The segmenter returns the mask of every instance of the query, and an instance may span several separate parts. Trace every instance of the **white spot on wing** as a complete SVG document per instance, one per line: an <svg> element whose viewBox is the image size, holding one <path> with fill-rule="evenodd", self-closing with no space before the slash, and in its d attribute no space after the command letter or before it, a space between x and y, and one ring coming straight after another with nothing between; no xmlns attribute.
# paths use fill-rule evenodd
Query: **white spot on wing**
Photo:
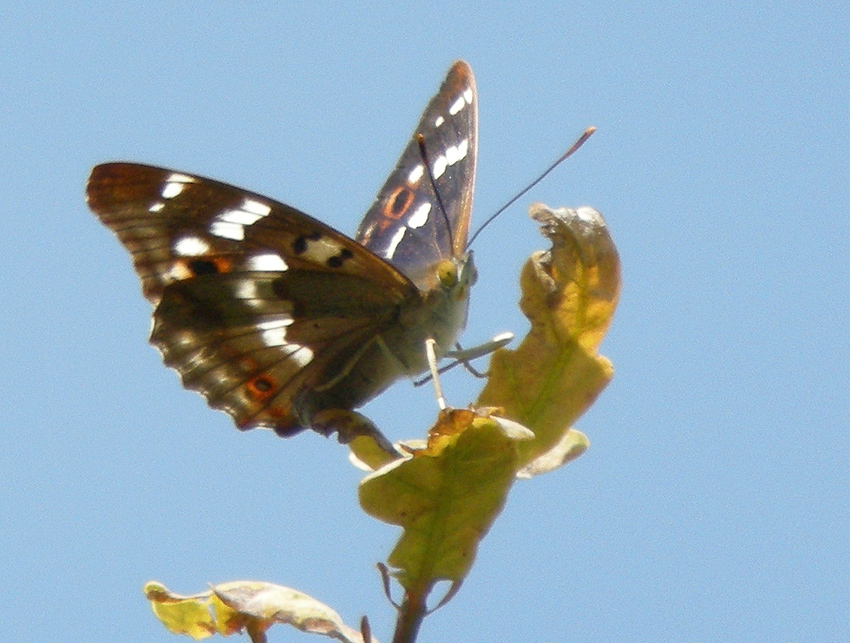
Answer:
<svg viewBox="0 0 850 643"><path fill-rule="evenodd" d="M258 298L257 286L255 282L249 279L246 279L235 282L235 289L237 299L253 300Z"/></svg>
<svg viewBox="0 0 850 643"><path fill-rule="evenodd" d="M304 253L306 258L317 263L325 263L330 257L337 256L342 249L342 245L323 235L318 240L307 240L307 247Z"/></svg>
<svg viewBox="0 0 850 643"><path fill-rule="evenodd" d="M213 221L210 226L210 230L211 234L222 238L240 241L244 240L244 228L241 224L222 221Z"/></svg>
<svg viewBox="0 0 850 643"><path fill-rule="evenodd" d="M233 223L245 226L252 225L262 218L262 216L242 210L229 210L221 213L215 217L215 220L229 223Z"/></svg>
<svg viewBox="0 0 850 643"><path fill-rule="evenodd" d="M248 270L259 271L267 271L278 272L287 270L288 266L284 260L278 254L268 254L255 255L248 258L245 265Z"/></svg>
<svg viewBox="0 0 850 643"><path fill-rule="evenodd" d="M253 199L246 198L242 206L242 209L253 214L259 215L261 217L267 216L271 211L271 207L268 205Z"/></svg>
<svg viewBox="0 0 850 643"><path fill-rule="evenodd" d="M227 210L218 214L211 223L210 228L211 233L218 236L235 240L243 240L245 232L243 227L252 225L270 213L271 207L257 200L245 198L240 209Z"/></svg>
<svg viewBox="0 0 850 643"><path fill-rule="evenodd" d="M296 362L299 366L303 368L313 360L314 354L312 350L305 346L297 344L287 344L294 349L288 356Z"/></svg>
<svg viewBox="0 0 850 643"><path fill-rule="evenodd" d="M465 158L468 152L468 139L465 139L456 146L451 146L447 152L447 156L451 155L448 162L452 165Z"/></svg>
<svg viewBox="0 0 850 643"><path fill-rule="evenodd" d="M424 173L424 166L420 163L412 169L408 176L407 181L408 185L415 186L419 181L422 177Z"/></svg>
<svg viewBox="0 0 850 643"><path fill-rule="evenodd" d="M465 139L457 145L448 147L445 154L436 158L432 168L434 179L436 179L443 175L448 167L455 164L467 156L469 147L468 143L468 139Z"/></svg>
<svg viewBox="0 0 850 643"><path fill-rule="evenodd" d="M445 120L443 116L439 116L435 119L434 123L435 127L439 128L445 121Z"/></svg>
<svg viewBox="0 0 850 643"><path fill-rule="evenodd" d="M182 193L186 184L192 183L196 182L194 178L183 174L173 173L166 179L161 192L162 199L170 199L175 197Z"/></svg>
<svg viewBox="0 0 850 643"><path fill-rule="evenodd" d="M172 173L166 180L166 182L183 183L193 183L197 182L195 178L184 174L178 173Z"/></svg>
<svg viewBox="0 0 850 643"><path fill-rule="evenodd" d="M261 332L261 337L264 344L269 347L283 346L287 344L285 337L286 337L286 326L278 324L264 329Z"/></svg>
<svg viewBox="0 0 850 643"><path fill-rule="evenodd" d="M162 198L166 199L170 199L175 197L179 195L185 188L185 184L179 183L170 182L166 183L161 192Z"/></svg>
<svg viewBox="0 0 850 643"><path fill-rule="evenodd" d="M292 324L294 321L290 316L281 316L280 317L262 322L260 322L256 325L262 330L270 330L279 328L283 328Z"/></svg>
<svg viewBox="0 0 850 643"><path fill-rule="evenodd" d="M182 256L200 256L206 254L210 251L210 247L208 243L202 239L194 236L187 236L179 239L175 242L173 248L175 253Z"/></svg>
<svg viewBox="0 0 850 643"><path fill-rule="evenodd" d="M270 347L277 346L285 346L292 349L290 354L306 348L300 344L291 344L286 341L286 327L292 325L292 317L283 316L256 324L261 331L260 335L265 345ZM313 359L312 352L309 359Z"/></svg>
<svg viewBox="0 0 850 643"><path fill-rule="evenodd" d="M458 153L458 146L449 146L446 151L446 158L448 165L454 165L461 158Z"/></svg>
<svg viewBox="0 0 850 643"><path fill-rule="evenodd" d="M442 176L448 166L448 162L445 155L440 155L435 161L432 170L433 176L435 180Z"/></svg>
<svg viewBox="0 0 850 643"><path fill-rule="evenodd" d="M387 248L384 253L384 257L387 259L392 259L396 251L397 247L406 233L407 229L406 227L400 227L393 236Z"/></svg>
<svg viewBox="0 0 850 643"><path fill-rule="evenodd" d="M463 95L464 98L467 103L471 105L473 101L473 93L472 89L468 87L464 90Z"/></svg>
<svg viewBox="0 0 850 643"><path fill-rule="evenodd" d="M463 95L460 95L457 99L449 108L449 114L453 116L460 112L464 107L466 105L466 101Z"/></svg>
<svg viewBox="0 0 850 643"><path fill-rule="evenodd" d="M194 276L182 260L172 263L167 273L166 273L169 281L178 281L188 279Z"/></svg>
<svg viewBox="0 0 850 643"><path fill-rule="evenodd" d="M426 202L419 206L410 217L407 223L407 227L415 229L421 227L428 221L428 217L432 207L431 203Z"/></svg>
<svg viewBox="0 0 850 643"><path fill-rule="evenodd" d="M155 203L148 208L149 211L155 213L162 211L164 209L165 205L164 203L160 201Z"/></svg>
<svg viewBox="0 0 850 643"><path fill-rule="evenodd" d="M468 139L464 139L457 145L458 155L458 160L465 158L467 156L469 147L469 143Z"/></svg>

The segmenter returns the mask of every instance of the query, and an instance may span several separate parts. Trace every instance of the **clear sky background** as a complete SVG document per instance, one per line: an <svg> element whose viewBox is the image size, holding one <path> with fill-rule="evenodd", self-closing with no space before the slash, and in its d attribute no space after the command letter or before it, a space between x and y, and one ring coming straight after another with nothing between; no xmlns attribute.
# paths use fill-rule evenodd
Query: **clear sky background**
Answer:
<svg viewBox="0 0 850 643"><path fill-rule="evenodd" d="M527 325L516 307L518 270L531 251L547 246L524 211L533 199L555 206L592 205L604 213L621 253L625 289L603 352L615 364L616 378L578 425L591 439L591 450L566 469L516 485L457 598L425 622L420 641L850 641L848 314L850 91L850 11L845 3L494 3L419 3L203 2L2 3L0 10L0 356L4 381L0 395L0 626L7 636L32 641L172 641L141 596L142 583L153 578L184 594L227 579L264 579L300 589L335 607L349 624L368 614L379 639L389 641L393 616L373 566L389 552L398 531L363 515L355 501L359 473L348 465L345 448L310 433L285 442L262 430L243 434L197 395L183 390L146 341L150 311L122 246L86 209L82 193L90 167L106 160L135 160L218 178L292 204L352 234L452 60L464 57L477 73L480 117L479 161L473 228L548 164L589 124L600 130L578 154L502 217L475 243L479 271L465 343L477 343L504 329L522 334ZM365 409L394 438L420 437L436 413L432 392L401 383ZM459 372L444 380L450 402L462 406L474 398L481 384ZM282 627L271 631L272 642L306 637Z"/></svg>

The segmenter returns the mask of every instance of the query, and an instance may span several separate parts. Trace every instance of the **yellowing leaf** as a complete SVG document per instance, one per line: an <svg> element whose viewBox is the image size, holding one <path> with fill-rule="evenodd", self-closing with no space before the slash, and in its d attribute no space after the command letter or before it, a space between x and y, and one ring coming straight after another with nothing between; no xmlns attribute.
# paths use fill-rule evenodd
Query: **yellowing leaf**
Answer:
<svg viewBox="0 0 850 643"><path fill-rule="evenodd" d="M393 453L390 453L383 444L371 436L358 436L347 444L350 450L349 459L353 465L365 471L373 471L402 456L393 446Z"/></svg>
<svg viewBox="0 0 850 643"><path fill-rule="evenodd" d="M563 435L561 440L556 445L533 460L517 472L517 478L530 478L534 476L549 472L562 466L582 455L589 446L589 441L583 433L574 429L570 429Z"/></svg>
<svg viewBox="0 0 850 643"><path fill-rule="evenodd" d="M265 643L267 629L277 623L289 624L304 632L321 634L349 643L363 643L360 633L344 624L338 614L326 605L305 594L289 588L269 583L253 581L234 581L215 586L209 591L190 596L175 595L159 583L148 583L144 590L156 615L171 632L190 635L197 640L216 633L228 635L246 630L253 643Z"/></svg>
<svg viewBox="0 0 850 643"><path fill-rule="evenodd" d="M170 632L192 636L196 641L209 637L217 631L214 619L208 608L208 595L184 596L172 594L163 586L157 583L149 582L145 586L143 591L150 602L154 613Z"/></svg>
<svg viewBox="0 0 850 643"><path fill-rule="evenodd" d="M497 421L488 419L489 409L478 413L466 410L448 410L441 412L437 425L431 430L428 446L406 459L393 462L365 478L360 485L359 495L361 505L366 512L383 521L403 527L404 531L388 560L403 587L425 594L439 580L460 581L468 573L479 543L500 511L517 469L517 441L507 435Z"/></svg>
<svg viewBox="0 0 850 643"><path fill-rule="evenodd" d="M505 409L505 415L535 432L534 440L518 444L521 466L525 466L562 443L573 422L588 408L611 379L613 372L610 362L596 352L613 317L620 291L620 266L616 248L601 215L591 208L553 210L541 204L532 204L530 215L542 225L543 232L552 242L552 251L535 253L524 267L521 278L522 297L520 306L532 324L529 333L516 350L502 349L493 354L490 366L490 377L476 404L498 406Z"/></svg>

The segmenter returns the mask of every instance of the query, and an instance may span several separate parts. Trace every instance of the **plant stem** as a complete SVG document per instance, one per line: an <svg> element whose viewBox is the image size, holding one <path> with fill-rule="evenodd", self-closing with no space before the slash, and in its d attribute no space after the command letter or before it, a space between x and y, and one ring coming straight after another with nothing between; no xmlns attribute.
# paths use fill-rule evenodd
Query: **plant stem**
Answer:
<svg viewBox="0 0 850 643"><path fill-rule="evenodd" d="M392 643L414 643L418 634L419 629L426 614L426 600L428 592L414 589L406 591L404 599L398 610L398 615Z"/></svg>

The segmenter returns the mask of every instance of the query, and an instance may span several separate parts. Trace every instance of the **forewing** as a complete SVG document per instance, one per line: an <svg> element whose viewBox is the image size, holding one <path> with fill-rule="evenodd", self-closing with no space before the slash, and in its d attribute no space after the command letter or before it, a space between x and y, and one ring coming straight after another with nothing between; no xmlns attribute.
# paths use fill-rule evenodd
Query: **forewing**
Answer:
<svg viewBox="0 0 850 643"><path fill-rule="evenodd" d="M204 395L212 407L230 412L239 427L268 426L285 436L305 427L310 409L309 392L326 387L394 320L398 309L420 293L404 275L354 241L300 211L257 194L208 179L144 165L117 163L95 167L86 190L90 207L130 252L145 295L155 307L151 341L161 350L165 363L179 372L185 386Z"/></svg>
<svg viewBox="0 0 850 643"><path fill-rule="evenodd" d="M131 254L135 268L141 280L144 294L155 306L169 284L203 274L254 271L258 266L286 264L286 269L317 271L354 275L379 283L390 291L389 299L411 288L408 280L377 257L363 250L360 244L303 212L263 196L213 180L157 167L126 163L109 163L93 168L87 187L87 203L103 223L113 231Z"/></svg>
<svg viewBox="0 0 850 643"><path fill-rule="evenodd" d="M361 224L355 238L377 255L390 261L414 281L419 281L423 274L438 261L462 255L466 243L472 202L477 146L477 98L473 74L467 62L459 61L452 65L440 89L427 106L395 169L390 175ZM420 134L439 197L435 193L424 165L419 140Z"/></svg>

